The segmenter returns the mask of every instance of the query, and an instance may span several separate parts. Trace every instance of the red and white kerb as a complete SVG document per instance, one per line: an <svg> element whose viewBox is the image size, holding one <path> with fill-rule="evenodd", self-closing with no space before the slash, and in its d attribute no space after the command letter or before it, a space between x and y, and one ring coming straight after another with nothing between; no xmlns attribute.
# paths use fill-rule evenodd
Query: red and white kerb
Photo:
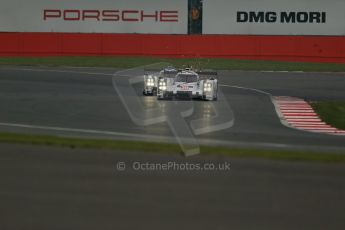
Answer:
<svg viewBox="0 0 345 230"><path fill-rule="evenodd" d="M276 110L283 124L287 125L294 128L307 131L320 133L340 135L345 135L345 130L341 130L333 127L323 122L308 103L302 99L293 97L279 96L277 97L273 97L273 102L276 108Z"/></svg>

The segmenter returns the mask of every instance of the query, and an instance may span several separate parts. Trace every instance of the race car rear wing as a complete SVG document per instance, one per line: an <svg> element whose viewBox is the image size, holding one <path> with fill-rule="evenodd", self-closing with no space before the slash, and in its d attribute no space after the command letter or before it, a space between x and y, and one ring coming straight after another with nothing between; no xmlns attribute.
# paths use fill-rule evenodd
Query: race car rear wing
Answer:
<svg viewBox="0 0 345 230"><path fill-rule="evenodd" d="M193 71L196 73L202 78L217 78L218 74L216 71L208 71L210 70L204 71L201 70L197 71ZM144 69L145 74L151 74L158 73L163 70L160 69ZM179 69L175 71L171 71L165 72L165 73L171 76L175 76L177 73L187 70L185 69ZM189 70L193 70L191 69L186 69Z"/></svg>
<svg viewBox="0 0 345 230"><path fill-rule="evenodd" d="M160 76L160 74L162 70L160 69L144 69L144 74L147 75L153 75L159 77L163 77L163 76ZM163 71L164 77L171 78L174 78L178 72L179 71L165 71L164 72Z"/></svg>
<svg viewBox="0 0 345 230"><path fill-rule="evenodd" d="M149 68L145 68L144 71L146 73L159 73L164 69L157 69ZM164 72L173 73L177 74L179 72L180 71L176 70L177 71L171 70L169 70Z"/></svg>
<svg viewBox="0 0 345 230"><path fill-rule="evenodd" d="M198 77L202 80L211 79L217 79L218 77L218 73L216 71L204 70L198 70L200 71L194 71L200 76Z"/></svg>
<svg viewBox="0 0 345 230"><path fill-rule="evenodd" d="M217 75L219 74L215 71L197 71L196 73L200 75Z"/></svg>

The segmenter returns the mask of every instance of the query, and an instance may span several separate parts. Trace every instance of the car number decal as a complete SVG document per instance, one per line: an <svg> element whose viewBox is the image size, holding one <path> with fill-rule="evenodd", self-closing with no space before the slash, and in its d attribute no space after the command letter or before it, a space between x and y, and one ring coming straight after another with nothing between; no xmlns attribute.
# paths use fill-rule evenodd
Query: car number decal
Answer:
<svg viewBox="0 0 345 230"><path fill-rule="evenodd" d="M189 89L188 85L180 85L180 88L185 91L189 90Z"/></svg>

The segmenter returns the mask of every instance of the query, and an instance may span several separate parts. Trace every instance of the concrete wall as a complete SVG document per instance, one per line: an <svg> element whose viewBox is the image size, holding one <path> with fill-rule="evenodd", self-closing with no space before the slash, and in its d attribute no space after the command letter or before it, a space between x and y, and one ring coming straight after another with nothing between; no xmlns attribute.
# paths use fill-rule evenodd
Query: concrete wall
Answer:
<svg viewBox="0 0 345 230"><path fill-rule="evenodd" d="M243 35L155 35L133 34L91 34L69 33L0 33L0 51L1 56L38 56L89 55L130 55L132 56L141 55L172 57L214 57L248 59L271 60L303 61L322 62L334 62L345 63L345 37L337 36L261 36L257 35L253 36Z"/></svg>
<svg viewBox="0 0 345 230"><path fill-rule="evenodd" d="M287 5L291 11L299 12L327 12L325 24L321 22L299 23L294 26L289 25L283 30L280 24L260 22L261 18L256 22L241 22L239 30L232 28L228 22L216 22L222 18L234 20L232 15L213 10L212 17L208 16L211 2L224 9L233 10L236 5L230 5L234 0L204 0L204 33L212 33L200 35L186 35L188 22L187 0L150 0L146 1L124 0L102 0L98 1L90 0L32 0L27 2L28 6L24 6L25 2L17 0L2 0L0 11L0 51L0 56L50 56L73 55L135 55L181 57L217 57L247 59L325 62L334 62L345 63L345 36L339 35L344 33L345 19L339 20L339 24L326 24L334 21L335 16L329 13L328 9L338 8L343 11L338 15L343 15L345 11L341 8L345 0L337 0L323 1L324 7L320 6L322 0L302 0L301 6L297 1L293 8ZM251 11L280 12L278 5L266 3L282 0L235 0L244 6L234 9L239 10L251 2L262 2L253 8L245 7L244 11ZM114 10L132 12L121 15L121 19L113 15L119 21L103 21L102 13L95 14L95 10ZM173 12L166 18L174 21L161 22L156 16L156 12L164 11L177 12L177 22ZM91 18L76 14L75 9L80 13L91 9ZM153 12L154 16L141 19L141 10L145 12ZM27 9L32 13L17 13ZM138 19L134 21L123 21L123 19ZM47 12L46 10L60 10L61 14L56 11ZM74 10L64 16L66 10ZM76 16L79 20L68 20ZM310 10L304 7L311 5ZM36 10L31 12L30 6ZM214 21L208 25L208 21Z"/></svg>

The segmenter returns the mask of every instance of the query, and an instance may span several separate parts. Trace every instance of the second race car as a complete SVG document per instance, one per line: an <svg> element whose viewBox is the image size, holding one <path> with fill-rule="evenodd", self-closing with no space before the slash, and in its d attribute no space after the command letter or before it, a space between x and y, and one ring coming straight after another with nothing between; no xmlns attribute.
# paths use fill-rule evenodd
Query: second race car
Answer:
<svg viewBox="0 0 345 230"><path fill-rule="evenodd" d="M145 83L145 87L143 93L145 95L157 95L157 99L172 99L174 98L181 99L179 98L188 99L217 100L218 86L218 79L216 78L217 72L195 71L189 68L182 70L177 70L171 67L169 67L164 69L159 72L158 76L151 74L145 74L144 79Z"/></svg>

